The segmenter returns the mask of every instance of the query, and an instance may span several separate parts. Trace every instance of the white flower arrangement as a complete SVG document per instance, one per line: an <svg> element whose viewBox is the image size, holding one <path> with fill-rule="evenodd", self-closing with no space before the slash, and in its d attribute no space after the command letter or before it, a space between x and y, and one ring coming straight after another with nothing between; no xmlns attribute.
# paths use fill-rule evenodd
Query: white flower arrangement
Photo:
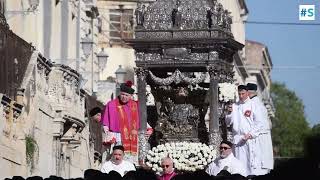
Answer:
<svg viewBox="0 0 320 180"><path fill-rule="evenodd" d="M218 84L219 88L219 100L223 102L234 101L236 97L237 89L237 88L234 84L230 83L220 83Z"/></svg>
<svg viewBox="0 0 320 180"><path fill-rule="evenodd" d="M162 159L166 157L170 157L173 161L176 170L181 171L194 171L203 169L216 158L216 152L212 145L208 146L202 143L180 142L172 142L170 143L162 144L149 150L146 159L146 165L152 168L153 171L159 172L163 171L160 165Z"/></svg>

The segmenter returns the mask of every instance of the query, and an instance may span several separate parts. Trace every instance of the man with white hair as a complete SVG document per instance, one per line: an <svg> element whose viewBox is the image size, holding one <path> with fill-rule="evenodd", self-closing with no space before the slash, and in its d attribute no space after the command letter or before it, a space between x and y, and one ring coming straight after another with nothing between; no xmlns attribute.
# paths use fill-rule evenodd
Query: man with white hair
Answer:
<svg viewBox="0 0 320 180"><path fill-rule="evenodd" d="M120 94L116 99L109 101L106 105L102 115L101 122L104 128L106 135L106 139L104 143L114 145L122 145L124 148L125 158L138 166L138 132L140 127L139 106L137 101L132 100L132 95L134 94L135 90L132 88L133 84L131 81L126 81L128 82L120 84ZM149 137L152 133L152 128L148 128L146 132L146 136Z"/></svg>
<svg viewBox="0 0 320 180"><path fill-rule="evenodd" d="M173 161L170 157L166 157L161 160L161 166L163 170L163 171L160 177L159 176L159 180L169 180L173 178L176 174L174 171Z"/></svg>

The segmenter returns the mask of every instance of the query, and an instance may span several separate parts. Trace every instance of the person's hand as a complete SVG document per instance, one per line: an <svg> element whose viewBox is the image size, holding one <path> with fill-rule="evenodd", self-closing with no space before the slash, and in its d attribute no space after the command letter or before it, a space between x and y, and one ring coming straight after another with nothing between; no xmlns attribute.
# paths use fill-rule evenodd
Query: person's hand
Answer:
<svg viewBox="0 0 320 180"><path fill-rule="evenodd" d="M114 136L111 141L110 140L111 144L115 144L116 142L116 138Z"/></svg>
<svg viewBox="0 0 320 180"><path fill-rule="evenodd" d="M242 138L242 142L245 143L249 138L248 134L245 134Z"/></svg>
<svg viewBox="0 0 320 180"><path fill-rule="evenodd" d="M147 128L146 135L147 137L148 135L148 137L152 135L153 131L153 129L152 128Z"/></svg>
<svg viewBox="0 0 320 180"><path fill-rule="evenodd" d="M241 143L244 143L248 140L246 136L243 136L241 140Z"/></svg>
<svg viewBox="0 0 320 180"><path fill-rule="evenodd" d="M245 140L252 139L252 135L248 133L244 135L244 138Z"/></svg>
<svg viewBox="0 0 320 180"><path fill-rule="evenodd" d="M103 145L111 145L116 143L116 139L114 136L111 140L107 140L107 137L104 142L103 140Z"/></svg>
<svg viewBox="0 0 320 180"><path fill-rule="evenodd" d="M108 126L103 126L103 129L106 135L108 135L110 133L109 130Z"/></svg>

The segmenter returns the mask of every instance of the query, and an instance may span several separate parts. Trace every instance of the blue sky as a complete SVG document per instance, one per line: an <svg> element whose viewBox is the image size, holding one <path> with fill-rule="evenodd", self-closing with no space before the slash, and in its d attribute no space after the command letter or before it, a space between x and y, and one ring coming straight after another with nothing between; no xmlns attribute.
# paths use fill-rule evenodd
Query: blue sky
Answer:
<svg viewBox="0 0 320 180"><path fill-rule="evenodd" d="M289 89L295 91L299 98L302 99L305 106L305 112L310 126L320 123L320 110L319 106L320 98L320 31L320 25L314 26L280 25L269 25L249 24L246 25L246 39L260 42L268 46L269 52L271 56L274 67L271 75L272 81L284 82ZM316 23L320 24L320 0L246 0L249 11L248 21L271 22L310 23ZM315 4L316 16L316 21L299 21L298 10L299 12L299 4Z"/></svg>

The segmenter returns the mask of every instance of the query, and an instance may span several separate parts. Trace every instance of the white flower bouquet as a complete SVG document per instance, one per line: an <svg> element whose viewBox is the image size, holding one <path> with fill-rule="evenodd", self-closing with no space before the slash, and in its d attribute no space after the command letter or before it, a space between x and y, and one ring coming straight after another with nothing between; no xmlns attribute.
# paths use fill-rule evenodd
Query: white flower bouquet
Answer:
<svg viewBox="0 0 320 180"><path fill-rule="evenodd" d="M225 102L234 101L236 97L237 89L237 88L234 84L230 83L220 83L218 84L219 88L219 100L223 102Z"/></svg>
<svg viewBox="0 0 320 180"><path fill-rule="evenodd" d="M169 157L173 160L176 171L194 171L203 169L216 158L216 154L213 146L208 146L202 143L180 142L172 142L168 143L159 145L148 152L146 159L146 165L152 168L153 171L159 172L163 171L160 165L161 161L164 157Z"/></svg>

